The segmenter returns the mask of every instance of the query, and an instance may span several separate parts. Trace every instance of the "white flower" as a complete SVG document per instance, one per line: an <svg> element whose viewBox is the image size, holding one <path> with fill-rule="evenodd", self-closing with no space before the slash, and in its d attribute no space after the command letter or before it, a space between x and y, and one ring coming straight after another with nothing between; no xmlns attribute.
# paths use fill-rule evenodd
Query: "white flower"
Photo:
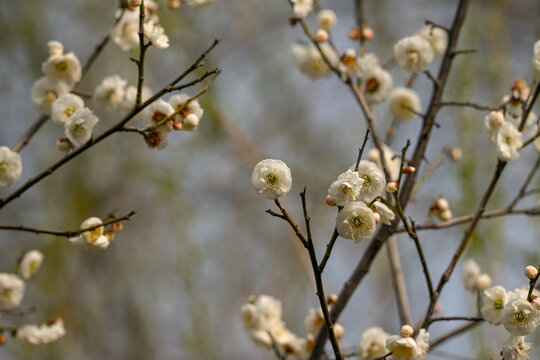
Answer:
<svg viewBox="0 0 540 360"><path fill-rule="evenodd" d="M361 87L365 95L366 101L370 104L377 104L383 102L392 88L393 84L392 78L390 74L380 66L375 66L368 69L362 73L361 83Z"/></svg>
<svg viewBox="0 0 540 360"><path fill-rule="evenodd" d="M360 200L369 203L378 196L383 195L385 191L386 183L384 174L377 165L376 163L366 160L361 160L358 167L357 171L361 179L365 179L360 196ZM355 164L350 167L351 171L355 169Z"/></svg>
<svg viewBox="0 0 540 360"><path fill-rule="evenodd" d="M382 148L384 153L385 160L391 179L398 180L401 164L401 160L400 156L397 156L395 152L390 147L385 144L382 144ZM383 170L383 165L381 161L379 149L373 148L367 154L367 159L377 164L382 173Z"/></svg>
<svg viewBox="0 0 540 360"><path fill-rule="evenodd" d="M79 96L72 94L67 93L60 96L52 103L51 112L53 121L58 124L63 125L67 122L68 118L74 114L78 110L84 108L84 101Z"/></svg>
<svg viewBox="0 0 540 360"><path fill-rule="evenodd" d="M509 339L503 343L502 354L504 360L525 360L530 359L529 352L532 348L532 344L525 342L525 336L514 336L510 335Z"/></svg>
<svg viewBox="0 0 540 360"><path fill-rule="evenodd" d="M331 74L331 70L328 66L315 46L298 43L292 45L291 49L294 61L301 72L313 79L329 76ZM339 59L337 55L330 45L326 43L322 43L320 46L330 63L335 66L339 63Z"/></svg>
<svg viewBox="0 0 540 360"><path fill-rule="evenodd" d="M58 41L49 41L47 45L48 45L49 49L49 56L51 57L55 56L59 56L63 54L64 47L62 43Z"/></svg>
<svg viewBox="0 0 540 360"><path fill-rule="evenodd" d="M248 302L241 307L241 315L244 327L249 331L261 331L266 334L262 335L257 334L257 337L260 338L262 344L271 345L271 340L266 332L274 329L283 327L283 323L281 319L282 306L280 301L270 296L264 295L257 296L253 295L248 298Z"/></svg>
<svg viewBox="0 0 540 360"><path fill-rule="evenodd" d="M428 342L429 336L425 329L421 329L415 340L410 337L405 338L399 335L392 335L387 338L386 345L389 351L393 352L393 358L396 360L420 360L425 358L429 346Z"/></svg>
<svg viewBox="0 0 540 360"><path fill-rule="evenodd" d="M49 343L57 340L65 335L65 331L64 324L61 318L55 318L55 319L45 324L35 325L25 325L17 329L15 333L15 337L19 339L24 340L31 344L36 345Z"/></svg>
<svg viewBox="0 0 540 360"><path fill-rule="evenodd" d="M293 5L293 11L295 16L299 18L303 18L312 10L313 2L312 0L291 0L291 1Z"/></svg>
<svg viewBox="0 0 540 360"><path fill-rule="evenodd" d="M303 321L304 327L307 333L316 336L320 328L324 323L324 319L323 314L321 309L317 310L313 309L309 309Z"/></svg>
<svg viewBox="0 0 540 360"><path fill-rule="evenodd" d="M528 300L520 298L512 298L505 306L501 314L501 322L507 331L516 336L525 336L533 332L539 324L540 318L538 312Z"/></svg>
<svg viewBox="0 0 540 360"><path fill-rule="evenodd" d="M508 299L506 291L503 286L494 286L484 291L484 297L481 309L481 313L484 319L491 324L496 325L501 325L501 314Z"/></svg>
<svg viewBox="0 0 540 360"><path fill-rule="evenodd" d="M291 190L292 182L291 172L288 166L281 160L265 159L256 164L252 174L251 181L252 185L257 193L265 198L273 200L277 199L281 196L286 194Z"/></svg>
<svg viewBox="0 0 540 360"><path fill-rule="evenodd" d="M372 68L380 66L379 61L377 57L374 53L366 53L368 54L358 56L356 59L356 76L360 78L365 77L365 73Z"/></svg>
<svg viewBox="0 0 540 360"><path fill-rule="evenodd" d="M526 299L527 299L529 288L528 284L519 288L517 288L512 291L508 292L508 299L510 300L515 298ZM540 297L540 292L538 289L534 289L532 295L534 295L538 297Z"/></svg>
<svg viewBox="0 0 540 360"><path fill-rule="evenodd" d="M387 333L381 328L379 327L371 327L362 333L360 344L357 346L356 350L357 360L372 360L383 356L389 352L386 346L386 339L391 335Z"/></svg>
<svg viewBox="0 0 540 360"><path fill-rule="evenodd" d="M372 205L380 216L380 220L385 224L389 226L395 217L395 213L387 206L381 202L377 201Z"/></svg>
<svg viewBox="0 0 540 360"><path fill-rule="evenodd" d="M95 229L83 232L81 236L87 244L92 244L98 240L103 234L104 230L103 226L100 226ZM85 229L96 226L102 224L102 220L97 217L91 217L85 220L84 220L79 229Z"/></svg>
<svg viewBox="0 0 540 360"><path fill-rule="evenodd" d="M324 10L320 10L317 14L317 25L323 29L329 29L333 27L336 23L337 21L337 17L334 11L333 11L329 9L322 9Z"/></svg>
<svg viewBox="0 0 540 360"><path fill-rule="evenodd" d="M197 99L190 101L190 97L184 93L173 95L169 100L169 102L175 111L179 111L179 113L174 116L175 120L180 122L182 125L181 129L191 131L197 128L199 122L203 115L203 110L200 105Z"/></svg>
<svg viewBox="0 0 540 360"><path fill-rule="evenodd" d="M124 97L121 104L119 105L120 113L125 116L134 109L136 101L137 90L137 86L129 85L125 90ZM141 101L144 102L152 96L152 92L150 88L144 85L141 92ZM146 112L145 108L142 112Z"/></svg>
<svg viewBox="0 0 540 360"><path fill-rule="evenodd" d="M538 40L534 45L533 54L534 52L533 58L533 62L536 69L540 71L540 40Z"/></svg>
<svg viewBox="0 0 540 360"><path fill-rule="evenodd" d="M161 124L146 135L150 137L145 139L148 145L152 148L156 147L160 150L166 147L168 143L168 135L171 130L172 132L172 119L170 118L174 111L173 107L167 102L161 99L160 99L148 106L147 111L142 116L143 125L148 128L152 128L157 125Z"/></svg>
<svg viewBox="0 0 540 360"><path fill-rule="evenodd" d="M25 285L24 281L14 274L6 273L0 273L0 310L5 310L13 308L20 304L24 296L25 289Z"/></svg>
<svg viewBox="0 0 540 360"><path fill-rule="evenodd" d="M68 119L64 125L64 132L66 136L73 145L75 147L79 147L83 145L91 139L92 135L92 130L99 120L88 107L82 109L78 110L71 116Z"/></svg>
<svg viewBox="0 0 540 360"><path fill-rule="evenodd" d="M448 36L447 32L443 29L430 25L426 25L417 32L417 36L418 35L428 40L435 53L439 54L443 54L447 47L448 40Z"/></svg>
<svg viewBox="0 0 540 360"><path fill-rule="evenodd" d="M19 267L19 272L22 277L27 280L39 269L43 261L44 255L40 251L36 250L31 250L25 254L20 262Z"/></svg>
<svg viewBox="0 0 540 360"><path fill-rule="evenodd" d="M406 37L400 40L395 44L393 49L394 57L401 69L409 73L421 72L425 70L428 64L433 60L434 54L432 47L428 40L418 35L415 35L410 37Z"/></svg>
<svg viewBox="0 0 540 360"><path fill-rule="evenodd" d="M73 52L70 52L65 54L57 56L52 56L47 59L42 65L42 69L43 73L49 77L61 81L68 82L76 82L80 80L82 75L80 62Z"/></svg>
<svg viewBox="0 0 540 360"><path fill-rule="evenodd" d="M373 236L376 227L376 223L373 211L362 202L352 202L347 204L346 204L336 217L336 227L338 232L341 237L354 240L357 243L364 238L367 238Z"/></svg>
<svg viewBox="0 0 540 360"><path fill-rule="evenodd" d="M46 76L35 81L31 89L31 97L35 107L39 112L47 115L51 115L51 105L60 95L69 93L70 89L69 85L65 82Z"/></svg>
<svg viewBox="0 0 540 360"><path fill-rule="evenodd" d="M519 158L519 154L518 150L522 145L522 135L513 124L509 122L505 122L499 131L497 135L496 145L497 149L497 155L500 161L510 161Z"/></svg>
<svg viewBox="0 0 540 360"><path fill-rule="evenodd" d="M356 201L358 198L362 189L365 180L360 178L358 173L351 170L347 170L347 171L339 175L336 181L331 184L328 193L330 197L337 205L342 206L352 201Z"/></svg>
<svg viewBox="0 0 540 360"><path fill-rule="evenodd" d="M534 126L532 126L530 134L531 138L535 137L538 133L540 128L539 127L536 123ZM540 152L540 136L539 136L533 141L533 145L536 151L539 152Z"/></svg>
<svg viewBox="0 0 540 360"><path fill-rule="evenodd" d="M484 129L487 137L491 142L496 142L498 132L501 129L505 122L505 118L503 113L499 111L492 111L485 117L484 122Z"/></svg>
<svg viewBox="0 0 540 360"><path fill-rule="evenodd" d="M139 37L138 33L139 29L139 13L138 9L134 11L125 11L122 18L113 31L112 36L112 40L124 51L129 51L138 47L139 45Z"/></svg>
<svg viewBox="0 0 540 360"><path fill-rule="evenodd" d="M15 182L21 175L22 171L22 166L21 159L20 155L12 150L5 146L0 146L0 187L5 187L9 186Z"/></svg>
<svg viewBox="0 0 540 360"><path fill-rule="evenodd" d="M143 24L144 34L150 41L156 49L164 49L169 47L169 40L166 34L164 28L159 25L153 23L153 21L149 21Z"/></svg>
<svg viewBox="0 0 540 360"><path fill-rule="evenodd" d="M122 103L124 99L125 89L127 81L117 75L104 78L101 82L96 88L93 95L93 100L96 107L101 108L108 112L112 111L116 108Z"/></svg>
<svg viewBox="0 0 540 360"><path fill-rule="evenodd" d="M472 292L476 290L476 279L478 275L480 275L481 271L479 265L475 261L475 260L471 258L466 260L463 264L463 277L462 275L464 286L467 290Z"/></svg>
<svg viewBox="0 0 540 360"><path fill-rule="evenodd" d="M391 90L387 98L387 102L389 110L393 117L401 121L405 121L410 119L414 117L416 113L420 113L421 109L420 99L417 93L413 90L407 88L399 87Z"/></svg>

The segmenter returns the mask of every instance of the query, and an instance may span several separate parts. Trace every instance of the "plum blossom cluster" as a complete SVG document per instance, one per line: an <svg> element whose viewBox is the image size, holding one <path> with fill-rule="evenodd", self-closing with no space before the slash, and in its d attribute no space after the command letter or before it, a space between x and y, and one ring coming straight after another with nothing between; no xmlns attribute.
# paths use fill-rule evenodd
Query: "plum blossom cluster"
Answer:
<svg viewBox="0 0 540 360"><path fill-rule="evenodd" d="M305 338L300 338L288 329L282 319L282 304L279 300L267 295L252 295L242 307L240 311L244 327L251 338L257 345L269 349L276 348L279 353L288 358L304 359L308 356L314 343L314 337L318 332L324 321L321 310L310 309L306 315L303 322L307 334ZM339 324L334 324L334 331L338 339L342 338L344 334L344 328Z"/></svg>
<svg viewBox="0 0 540 360"><path fill-rule="evenodd" d="M21 158L19 154L5 146L0 146L0 187L7 187L11 185L21 176L22 172L22 167Z"/></svg>
<svg viewBox="0 0 540 360"><path fill-rule="evenodd" d="M103 225L102 227L103 222L99 217L91 217L82 222L80 229L82 230L89 229L77 236L69 238L70 242L77 245L84 245L88 248L93 249L98 249L102 250L106 249L115 238L115 234L123 230L123 224L118 221L111 224L107 230Z"/></svg>
<svg viewBox="0 0 540 360"><path fill-rule="evenodd" d="M39 250L32 250L25 253L18 261L16 273L0 273L0 310L8 312L20 306L24 298L26 287L25 280L29 280L38 270L43 262L44 256ZM64 325L61 319L58 318L46 324L36 325L26 325L12 328L10 332L13 338L23 340L34 345L44 344L55 341L62 337L65 333ZM0 333L3 343L7 341L4 335ZM9 329L4 326L4 330Z"/></svg>
<svg viewBox="0 0 540 360"><path fill-rule="evenodd" d="M483 291L480 312L485 321L496 326L502 325L509 334L508 340L504 342L501 352L504 360L522 360L529 359L529 352L532 348L532 344L525 342L525 337L535 331L540 324L540 301L538 297L540 292L534 288L538 277L538 268L529 265L525 269L525 275L529 280L530 284L510 291L499 285L490 287L491 281L489 275L480 273L480 268L471 258L464 263L464 285L468 291Z"/></svg>

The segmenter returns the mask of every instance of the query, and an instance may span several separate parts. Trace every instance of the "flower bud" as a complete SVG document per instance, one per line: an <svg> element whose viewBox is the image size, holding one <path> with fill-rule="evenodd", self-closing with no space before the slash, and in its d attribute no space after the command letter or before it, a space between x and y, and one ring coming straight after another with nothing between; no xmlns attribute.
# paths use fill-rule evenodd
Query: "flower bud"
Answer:
<svg viewBox="0 0 540 360"><path fill-rule="evenodd" d="M416 169L416 168L412 166L408 166L404 168L403 171L404 174L411 174L415 173Z"/></svg>
<svg viewBox="0 0 540 360"><path fill-rule="evenodd" d="M362 30L362 38L366 40L372 40L374 37L374 32L371 28L367 28L367 27Z"/></svg>
<svg viewBox="0 0 540 360"><path fill-rule="evenodd" d="M2 346L6 344L7 343L7 339L5 335L0 335L0 346Z"/></svg>
<svg viewBox="0 0 540 360"><path fill-rule="evenodd" d="M397 191L398 189L398 185L397 181L391 181L387 183L386 187L386 191L390 193L393 193Z"/></svg>
<svg viewBox="0 0 540 360"><path fill-rule="evenodd" d="M317 17L317 22L320 27L324 29L328 29L332 27L336 24L337 20L337 17L334 11L328 9L324 9L320 11L319 10Z"/></svg>
<svg viewBox="0 0 540 360"><path fill-rule="evenodd" d="M111 230L105 230L104 232L104 236L106 236L109 242L112 242L114 240L115 236L115 232Z"/></svg>
<svg viewBox="0 0 540 360"><path fill-rule="evenodd" d="M367 154L367 159L373 162L378 162L380 159L380 154L378 150L379 149L374 148L372 149L370 149Z"/></svg>
<svg viewBox="0 0 540 360"><path fill-rule="evenodd" d="M378 224L380 222L381 218L380 214L376 211L373 211L373 216L374 214L376 224Z"/></svg>
<svg viewBox="0 0 540 360"><path fill-rule="evenodd" d="M169 0L168 2L168 6L170 10L174 10L178 8L180 5L180 0Z"/></svg>
<svg viewBox="0 0 540 360"><path fill-rule="evenodd" d="M489 115L489 125L491 129L496 130L500 129L503 125L505 121L504 116L501 111L492 111Z"/></svg>
<svg viewBox="0 0 540 360"><path fill-rule="evenodd" d="M198 126L200 120L198 116L192 113L191 113L185 117L183 121L183 129L186 130L190 131L195 130Z"/></svg>
<svg viewBox="0 0 540 360"><path fill-rule="evenodd" d="M526 277L530 280L534 280L538 275L538 269L535 267L530 265L526 267L524 271Z"/></svg>
<svg viewBox="0 0 540 360"><path fill-rule="evenodd" d="M334 325L334 332L336 339L338 339L342 338L345 332L345 331L342 325L337 323L335 324Z"/></svg>
<svg viewBox="0 0 540 360"><path fill-rule="evenodd" d="M57 147L59 151L63 152L67 152L70 150L71 146L71 144L67 138L61 138L57 140Z"/></svg>
<svg viewBox="0 0 540 360"><path fill-rule="evenodd" d="M447 200L443 198L437 198L432 206L438 210L443 211L449 209L449 204Z"/></svg>
<svg viewBox="0 0 540 360"><path fill-rule="evenodd" d="M462 151L460 148L456 147L454 148L449 148L447 152L447 155L452 161L456 162L461 160L462 156Z"/></svg>
<svg viewBox="0 0 540 360"><path fill-rule="evenodd" d="M333 293L329 295L327 299L328 304L330 305L336 302L338 298L337 294Z"/></svg>
<svg viewBox="0 0 540 360"><path fill-rule="evenodd" d="M483 291L488 288L492 284L492 280L491 278L488 274L482 273L476 277L475 284L476 282L476 287L479 291Z"/></svg>
<svg viewBox="0 0 540 360"><path fill-rule="evenodd" d="M318 29L315 36L316 41L320 43L328 40L329 36L327 31L323 29Z"/></svg>
<svg viewBox="0 0 540 360"><path fill-rule="evenodd" d="M437 302L434 308L434 313L439 314L443 312L444 311L444 307L442 303L441 302Z"/></svg>
<svg viewBox="0 0 540 360"><path fill-rule="evenodd" d="M336 206L336 204L334 200L328 195L327 194L326 200L326 204L329 206Z"/></svg>
<svg viewBox="0 0 540 360"><path fill-rule="evenodd" d="M119 221L112 223L112 231L116 233L117 232L119 232L123 230L123 223Z"/></svg>
<svg viewBox="0 0 540 360"><path fill-rule="evenodd" d="M49 41L48 43L49 51L49 55L50 57L54 57L61 56L63 53L64 48L63 44L58 41Z"/></svg>
<svg viewBox="0 0 540 360"><path fill-rule="evenodd" d="M315 346L315 339L313 335L312 334L308 334L306 337L306 350L308 353L312 351L314 344Z"/></svg>
<svg viewBox="0 0 540 360"><path fill-rule="evenodd" d="M402 337L406 338L408 337L412 337L414 330L412 326L408 325L403 325L400 329L400 333Z"/></svg>
<svg viewBox="0 0 540 360"><path fill-rule="evenodd" d="M439 219L443 221L447 221L451 219L452 217L452 213L450 209L445 209L447 210L440 211L438 215Z"/></svg>
<svg viewBox="0 0 540 360"><path fill-rule="evenodd" d="M352 40L356 40L360 39L361 34L359 29L355 27L351 28L350 28L348 32L348 37Z"/></svg>

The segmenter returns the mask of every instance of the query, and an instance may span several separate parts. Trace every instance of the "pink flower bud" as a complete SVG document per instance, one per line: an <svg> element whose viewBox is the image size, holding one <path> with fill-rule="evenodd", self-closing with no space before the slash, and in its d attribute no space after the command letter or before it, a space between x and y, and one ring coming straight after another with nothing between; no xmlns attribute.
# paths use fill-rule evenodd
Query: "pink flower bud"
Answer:
<svg viewBox="0 0 540 360"><path fill-rule="evenodd" d="M434 313L439 314L443 312L444 311L444 307L442 303L438 302L437 302L434 308Z"/></svg>
<svg viewBox="0 0 540 360"><path fill-rule="evenodd" d="M404 168L403 171L404 174L413 174L416 170L416 168L412 166L408 166Z"/></svg>
<svg viewBox="0 0 540 360"><path fill-rule="evenodd" d="M381 218L380 214L378 212L374 211L373 212L373 216L374 214L376 224L378 224L380 222Z"/></svg>
<svg viewBox="0 0 540 360"><path fill-rule="evenodd" d="M538 275L538 269L535 267L530 265L526 267L524 271L526 277L530 280L534 280Z"/></svg>
<svg viewBox="0 0 540 360"><path fill-rule="evenodd" d="M336 206L336 204L334 200L328 195L327 194L326 200L326 204L329 206Z"/></svg>
<svg viewBox="0 0 540 360"><path fill-rule="evenodd" d="M414 330L412 326L408 325L403 325L400 329L400 333L402 337L406 338L408 337L412 337Z"/></svg>
<svg viewBox="0 0 540 360"><path fill-rule="evenodd" d="M318 29L315 36L316 41L320 43L328 40L329 36L327 31L323 29Z"/></svg>
<svg viewBox="0 0 540 360"><path fill-rule="evenodd" d="M387 183L386 187L386 191L390 193L393 193L397 191L398 189L398 185L397 181L391 181Z"/></svg>
<svg viewBox="0 0 540 360"><path fill-rule="evenodd" d="M337 294L333 293L329 295L327 300L328 304L332 304L336 302L338 298Z"/></svg>
<svg viewBox="0 0 540 360"><path fill-rule="evenodd" d="M484 273L479 275L476 278L476 288L480 291L482 291L488 288L492 283L491 277L487 274Z"/></svg>
<svg viewBox="0 0 540 360"><path fill-rule="evenodd" d="M180 0L169 0L168 3L168 5L169 9L173 10L177 9L180 5Z"/></svg>
<svg viewBox="0 0 540 360"><path fill-rule="evenodd" d="M371 28L367 28L367 27L362 30L362 38L366 40L372 40L374 36L374 32Z"/></svg>
<svg viewBox="0 0 540 360"><path fill-rule="evenodd" d="M354 28L350 28L348 32L348 37L352 40L356 40L360 39L361 33L360 35L360 31L358 28L352 27Z"/></svg>
<svg viewBox="0 0 540 360"><path fill-rule="evenodd" d="M67 152L70 150L71 146L71 144L67 138L61 138L57 140L57 147L59 151L63 152Z"/></svg>
<svg viewBox="0 0 540 360"><path fill-rule="evenodd" d="M461 160L462 156L462 151L461 149L456 147L457 148L452 148L448 149L447 154L447 155L452 161L456 162Z"/></svg>

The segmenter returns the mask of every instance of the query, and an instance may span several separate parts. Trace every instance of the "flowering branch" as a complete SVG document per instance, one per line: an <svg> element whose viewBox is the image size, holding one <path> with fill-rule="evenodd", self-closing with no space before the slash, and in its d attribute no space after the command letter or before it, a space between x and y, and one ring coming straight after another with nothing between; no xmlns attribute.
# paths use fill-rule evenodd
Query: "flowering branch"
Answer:
<svg viewBox="0 0 540 360"><path fill-rule="evenodd" d="M100 224L86 228L72 231L58 230L45 229L39 228L34 228L22 226L0 225L0 230L16 231L29 232L33 233L37 235L44 234L66 237L72 237L77 236L85 232L93 230L100 227L105 226L118 222L125 221L129 221L133 215L137 214L134 210L129 213L121 217L111 219Z"/></svg>
<svg viewBox="0 0 540 360"><path fill-rule="evenodd" d="M123 131L124 125L134 118L138 113L166 93L189 74L201 65L204 59L208 54L219 42L219 40L214 40L213 44L200 55L198 59L174 80L138 107L136 107L117 123L97 137L90 140L85 144L71 152L43 171L34 177L29 179L26 183L15 190L3 199L0 199L0 209L20 196L36 184L45 178L51 175L59 168L88 149L117 132Z"/></svg>
<svg viewBox="0 0 540 360"><path fill-rule="evenodd" d="M112 31L121 19L124 13L125 9L121 7L121 12L113 21L106 30L98 44L95 46L94 50L84 64L81 71L81 79L82 79L97 58L102 52L105 46L108 42L111 36ZM41 115L28 129L19 140L12 149L14 152L19 152L27 145L30 140L40 129L47 121L50 117L47 115ZM74 92L76 87L81 80L80 80L73 84L71 91Z"/></svg>

